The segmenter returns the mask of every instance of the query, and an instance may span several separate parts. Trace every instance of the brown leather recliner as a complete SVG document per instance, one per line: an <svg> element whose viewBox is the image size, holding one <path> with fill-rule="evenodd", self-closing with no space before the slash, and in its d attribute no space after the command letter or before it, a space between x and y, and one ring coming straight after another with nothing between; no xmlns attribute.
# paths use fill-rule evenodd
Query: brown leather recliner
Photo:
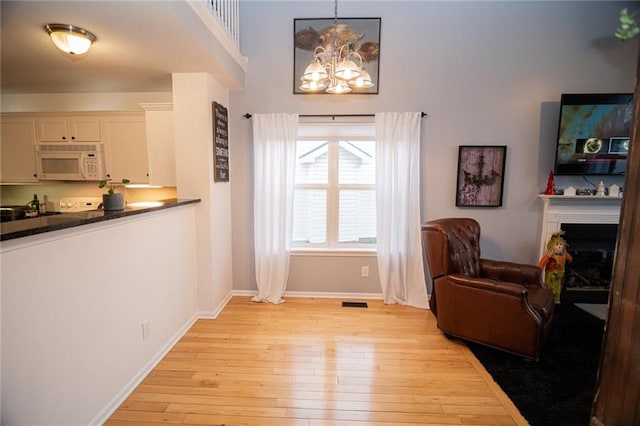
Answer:
<svg viewBox="0 0 640 426"><path fill-rule="evenodd" d="M480 259L480 226L476 220L468 218L447 218L430 221L422 225L422 237L433 287L430 303L439 327L445 334L486 345L538 361L542 348L550 330L555 305L552 292L543 285L540 268L538 266Z"/></svg>

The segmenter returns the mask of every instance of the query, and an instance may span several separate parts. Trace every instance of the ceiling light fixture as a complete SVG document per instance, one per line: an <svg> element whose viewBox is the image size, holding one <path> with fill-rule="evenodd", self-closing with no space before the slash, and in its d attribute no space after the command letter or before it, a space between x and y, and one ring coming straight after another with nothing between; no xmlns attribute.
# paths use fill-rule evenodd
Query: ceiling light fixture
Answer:
<svg viewBox="0 0 640 426"><path fill-rule="evenodd" d="M96 40L96 36L90 32L82 28L66 24L48 24L44 26L44 28L50 36L57 48L66 53L73 55L81 55L87 52L91 46Z"/></svg>
<svg viewBox="0 0 640 426"><path fill-rule="evenodd" d="M352 88L361 89L373 87L374 85L369 74L362 66L362 57L356 52L351 50L349 42L339 46L338 41L338 0L334 2L334 18L332 43L325 48L321 46L316 47L314 51L314 59L306 68L301 78L302 82L300 89L306 92L319 92L323 90L327 93L334 94L344 94L352 92Z"/></svg>

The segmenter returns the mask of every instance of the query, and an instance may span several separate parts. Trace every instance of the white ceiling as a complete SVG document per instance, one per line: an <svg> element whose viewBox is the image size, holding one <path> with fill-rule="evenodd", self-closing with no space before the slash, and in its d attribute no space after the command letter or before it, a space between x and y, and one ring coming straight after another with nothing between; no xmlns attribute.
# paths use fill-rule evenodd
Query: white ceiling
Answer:
<svg viewBox="0 0 640 426"><path fill-rule="evenodd" d="M185 0L127 1L110 0L94 1L1 1L1 91L6 94L25 93L133 92L171 92L171 73L176 72L207 72L217 77L220 82L231 89L239 88L243 83L244 71L232 61L220 61L221 44ZM96 35L97 41L87 54L75 58L58 51L43 28L46 23L71 24L85 28Z"/></svg>

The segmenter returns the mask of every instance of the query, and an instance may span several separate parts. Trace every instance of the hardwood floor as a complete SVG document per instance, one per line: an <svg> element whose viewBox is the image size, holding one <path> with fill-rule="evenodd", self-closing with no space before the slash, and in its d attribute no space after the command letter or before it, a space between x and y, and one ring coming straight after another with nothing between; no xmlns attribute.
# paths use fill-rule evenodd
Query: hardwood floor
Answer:
<svg viewBox="0 0 640 426"><path fill-rule="evenodd" d="M216 320L198 320L192 327L110 418L106 425L184 424L203 425L424 425L448 424L499 425L527 424L518 411L464 345L444 337L437 328L432 312L398 305L385 305L380 301L367 301L368 308L341 307L341 300L288 298L285 303L278 305L254 303L247 297L234 297Z"/></svg>

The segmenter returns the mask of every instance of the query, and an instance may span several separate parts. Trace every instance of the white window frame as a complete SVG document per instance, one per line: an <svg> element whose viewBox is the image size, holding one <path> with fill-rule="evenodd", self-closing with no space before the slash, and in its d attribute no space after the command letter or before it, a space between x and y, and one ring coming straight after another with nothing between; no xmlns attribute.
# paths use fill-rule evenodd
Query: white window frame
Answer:
<svg viewBox="0 0 640 426"><path fill-rule="evenodd" d="M339 196L340 190L376 190L376 184L338 184L338 150L339 142L346 141L370 141L375 143L375 122L369 123L300 123L297 141L328 141L328 180L326 184L296 184L294 189L318 189L327 191L327 216L326 221L327 241L323 243L306 243L292 242L292 253L299 255L316 255L320 254L333 255L339 254L365 256L376 256L376 244L338 243L339 223Z"/></svg>

